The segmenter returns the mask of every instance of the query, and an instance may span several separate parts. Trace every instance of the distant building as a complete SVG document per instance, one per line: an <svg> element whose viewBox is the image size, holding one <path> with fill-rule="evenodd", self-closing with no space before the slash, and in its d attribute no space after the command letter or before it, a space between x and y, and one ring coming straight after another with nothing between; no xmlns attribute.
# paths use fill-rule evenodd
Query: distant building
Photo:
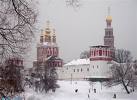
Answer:
<svg viewBox="0 0 137 100"><path fill-rule="evenodd" d="M112 16L110 16L110 11L109 10L111 9L108 9L108 16L106 18L106 26L105 30L104 43L105 46L109 46L110 50L111 48L111 52L112 60L114 58L115 52L114 40L113 31L113 27L111 25L112 20Z"/></svg>
<svg viewBox="0 0 137 100"><path fill-rule="evenodd" d="M84 79L89 79L93 81L95 81L100 80L98 81L106 80L110 79L112 74L111 75L110 68L114 62L113 59L115 53L114 40L113 32L113 28L111 26L112 18L108 13L108 16L106 18L106 24L104 40L104 45L91 46L90 49L90 57L87 59L79 59L71 61L63 66L63 67L58 69L57 71L58 73L59 79L79 80Z"/></svg>
<svg viewBox="0 0 137 100"><path fill-rule="evenodd" d="M99 45L97 46L91 46L90 49L91 56L90 57L90 66L92 71L89 77L91 80L98 80L96 79L101 80L105 80L109 78L111 78L110 68L112 64L112 52L110 47L109 46L105 46Z"/></svg>
<svg viewBox="0 0 137 100"><path fill-rule="evenodd" d="M41 35L40 38L40 43L38 43L37 48L37 60L33 62L33 71L37 71L41 73L43 73L44 72L45 66L52 67L62 67L63 64L63 60L59 58L59 50L58 46L56 42L56 37L54 28L52 31L49 25L49 21L47 21L47 26L45 30L44 31L43 30Z"/></svg>
<svg viewBox="0 0 137 100"><path fill-rule="evenodd" d="M86 59L81 59L73 60L66 64L61 68L60 68L57 70L58 72L59 79L64 80L62 79L71 80L80 80L89 79L94 81L98 80L103 81L103 80L107 80L112 77L111 76L110 67L111 67L113 63L115 63L112 59L111 54L112 56L111 48L109 46L105 46L100 45L96 46L91 46L90 49L90 58Z"/></svg>
<svg viewBox="0 0 137 100"><path fill-rule="evenodd" d="M88 59L76 59L78 60L73 60L66 64L61 68L58 68L57 72L58 74L58 78L61 80L71 80L71 79L75 80L75 79L79 80L84 79L91 74L91 70L92 71L90 67L90 60Z"/></svg>
<svg viewBox="0 0 137 100"><path fill-rule="evenodd" d="M23 68L23 59L15 57L16 58L10 58L5 61L5 65L15 65L21 68Z"/></svg>

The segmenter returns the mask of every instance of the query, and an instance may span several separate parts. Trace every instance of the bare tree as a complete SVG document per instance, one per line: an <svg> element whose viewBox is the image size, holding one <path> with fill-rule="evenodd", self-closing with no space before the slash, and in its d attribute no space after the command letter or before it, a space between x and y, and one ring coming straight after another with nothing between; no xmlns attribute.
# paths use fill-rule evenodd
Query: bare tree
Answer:
<svg viewBox="0 0 137 100"><path fill-rule="evenodd" d="M74 8L77 8L81 6L80 1L81 0L66 0L67 7L68 6L70 6Z"/></svg>
<svg viewBox="0 0 137 100"><path fill-rule="evenodd" d="M23 69L23 66L20 66L16 64L14 64L14 60L11 60L10 63L8 63L4 66L1 67L1 73L0 77L1 75L0 79L1 77L0 84L0 90L1 88L0 92L1 92L6 95L16 95L16 93L19 93L24 91L23 84L22 86L23 81L23 77L21 76L23 76L21 72L21 69Z"/></svg>
<svg viewBox="0 0 137 100"><path fill-rule="evenodd" d="M114 60L119 63L125 63L133 61L132 60L131 52L123 49L118 49L115 51L115 55Z"/></svg>
<svg viewBox="0 0 137 100"><path fill-rule="evenodd" d="M33 85L34 84L33 86L36 92L38 92L41 91L39 92L45 91L46 93L51 90L54 92L55 92L56 88L60 87L56 84L57 80L57 76L56 69L54 66L49 66L49 61L45 61L47 62L39 63L37 61L37 65L35 69L34 75L32 76L34 79Z"/></svg>
<svg viewBox="0 0 137 100"><path fill-rule="evenodd" d="M13 63L7 65L7 64L3 63L10 58L22 57L22 56L25 52L26 48L30 45L32 38L34 35L35 25L37 14L35 13L36 11L33 7L32 9L31 0L29 3L28 0L0 0L0 65L1 69L0 74L0 92L2 92L6 95L7 94L11 95L15 95L16 93L21 92L24 90L22 86L22 76L20 72L19 66L14 65Z"/></svg>
<svg viewBox="0 0 137 100"><path fill-rule="evenodd" d="M112 69L112 76L113 74L112 78L114 79L111 80L111 84L108 85L115 85L122 84L127 93L129 94L130 92L128 88L128 86L129 88L132 83L134 79L133 76L134 76L132 67L133 66L129 63L125 64L114 64L111 69Z"/></svg>
<svg viewBox="0 0 137 100"><path fill-rule="evenodd" d="M107 85L111 86L114 85L122 84L127 93L129 94L130 92L128 87L131 87L131 84L135 83L134 82L134 75L133 66L131 60L132 62L132 59L130 51L122 50L124 49L120 49L116 51L115 56L116 62L119 62L114 64L113 64L111 68L112 74L112 80L109 81Z"/></svg>
<svg viewBox="0 0 137 100"><path fill-rule="evenodd" d="M28 47L33 35L34 35L33 33L35 28L34 28L36 20L36 18L37 14L36 14L34 9L31 7L30 3L25 0L0 0L0 61L1 59L0 63L4 62L3 61L11 56L22 56L22 55L27 47Z"/></svg>
<svg viewBox="0 0 137 100"><path fill-rule="evenodd" d="M45 92L49 92L47 91L52 90L54 93L57 87L60 87L56 84L57 80L57 76L56 69L55 67L49 67L45 69L44 81L44 85L45 87L44 88Z"/></svg>
<svg viewBox="0 0 137 100"><path fill-rule="evenodd" d="M135 75L137 75L137 60L134 60L133 64Z"/></svg>
<svg viewBox="0 0 137 100"><path fill-rule="evenodd" d="M51 91L55 92L56 88L59 87L56 83L57 81L57 77L56 68L52 66L47 66L47 61L43 67L45 67L44 73L40 75L38 76L40 77L36 77L40 79L39 82L37 80L35 87L37 92L38 91L45 91L46 93L50 90L53 90ZM40 86L37 85L38 83L39 85Z"/></svg>
<svg viewBox="0 0 137 100"><path fill-rule="evenodd" d="M81 60L82 59L91 57L90 56L90 52L88 51L83 51L80 55Z"/></svg>

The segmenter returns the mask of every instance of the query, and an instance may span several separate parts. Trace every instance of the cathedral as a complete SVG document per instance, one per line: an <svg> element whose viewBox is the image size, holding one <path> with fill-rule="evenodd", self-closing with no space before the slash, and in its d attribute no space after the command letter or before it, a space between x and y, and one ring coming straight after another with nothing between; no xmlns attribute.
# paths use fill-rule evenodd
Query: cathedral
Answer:
<svg viewBox="0 0 137 100"><path fill-rule="evenodd" d="M60 57L59 59L59 50L58 46L56 42L56 38L55 29L51 29L50 24L49 20L48 22L47 20L47 25L45 29L46 30L43 30L40 37L40 41L37 45L37 60L33 62L33 70L38 70L40 74L41 73L44 73L44 70L45 66L56 67L62 67L63 63L63 61Z"/></svg>
<svg viewBox="0 0 137 100"><path fill-rule="evenodd" d="M109 13L108 16L106 18L106 24L104 40L104 45L89 46L91 47L89 49L90 53L90 57L85 59L79 59L73 60L64 65L63 67L58 69L57 71L58 73L59 79L64 80L80 80L89 79L95 81L99 80L104 81L110 79L112 74L111 73L110 68L114 62L113 60L115 53L114 39L113 32L113 27L111 26L112 20L112 18Z"/></svg>

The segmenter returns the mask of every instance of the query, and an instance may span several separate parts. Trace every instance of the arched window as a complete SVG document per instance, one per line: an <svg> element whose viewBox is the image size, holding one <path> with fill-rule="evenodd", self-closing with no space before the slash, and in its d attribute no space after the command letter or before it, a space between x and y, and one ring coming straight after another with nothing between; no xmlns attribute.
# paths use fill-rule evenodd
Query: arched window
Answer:
<svg viewBox="0 0 137 100"><path fill-rule="evenodd" d="M97 64L97 68L100 68L98 66Z"/></svg>
<svg viewBox="0 0 137 100"><path fill-rule="evenodd" d="M89 68L87 68L87 71L89 71Z"/></svg>
<svg viewBox="0 0 137 100"><path fill-rule="evenodd" d="M50 51L51 53L49 54L53 55L53 48L51 48Z"/></svg>
<svg viewBox="0 0 137 100"><path fill-rule="evenodd" d="M75 68L74 71L75 73Z"/></svg>
<svg viewBox="0 0 137 100"><path fill-rule="evenodd" d="M105 55L106 54L105 56L107 56L107 50L106 51Z"/></svg>
<svg viewBox="0 0 137 100"><path fill-rule="evenodd" d="M40 41L42 44L43 40L43 36L40 37Z"/></svg>
<svg viewBox="0 0 137 100"><path fill-rule="evenodd" d="M109 56L109 51L107 51L107 56Z"/></svg>
<svg viewBox="0 0 137 100"><path fill-rule="evenodd" d="M96 51L94 49L94 56L96 56Z"/></svg>
<svg viewBox="0 0 137 100"><path fill-rule="evenodd" d="M105 55L105 51L103 49L103 57Z"/></svg>
<svg viewBox="0 0 137 100"><path fill-rule="evenodd" d="M50 51L49 52L49 47L47 50L47 55L49 55Z"/></svg>
<svg viewBox="0 0 137 100"><path fill-rule="evenodd" d="M110 51L110 55L112 58L112 51Z"/></svg>
<svg viewBox="0 0 137 100"><path fill-rule="evenodd" d="M102 56L102 50L99 50L99 56Z"/></svg>

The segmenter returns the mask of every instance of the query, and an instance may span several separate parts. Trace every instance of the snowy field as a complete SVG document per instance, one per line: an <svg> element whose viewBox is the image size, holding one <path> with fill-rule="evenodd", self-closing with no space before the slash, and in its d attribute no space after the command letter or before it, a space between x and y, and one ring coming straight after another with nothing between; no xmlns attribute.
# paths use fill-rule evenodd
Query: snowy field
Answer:
<svg viewBox="0 0 137 100"><path fill-rule="evenodd" d="M37 93L30 89L27 89L25 95L26 99L24 100L133 100L137 100L137 91L130 94L127 94L122 87L122 86L118 85L120 86L115 86L111 88L105 87L101 85L101 83L97 82L99 83L95 83L92 85L90 85L89 82L85 81L74 81L73 80L72 85L70 81L58 81L58 83L60 86L61 87L57 89L55 93L49 92L48 94L42 93ZM115 99L113 97L114 93L115 93L117 98ZM75 89L78 89L78 91L76 94ZM96 89L96 93L95 94L93 89ZM89 97L88 95L89 93Z"/></svg>

